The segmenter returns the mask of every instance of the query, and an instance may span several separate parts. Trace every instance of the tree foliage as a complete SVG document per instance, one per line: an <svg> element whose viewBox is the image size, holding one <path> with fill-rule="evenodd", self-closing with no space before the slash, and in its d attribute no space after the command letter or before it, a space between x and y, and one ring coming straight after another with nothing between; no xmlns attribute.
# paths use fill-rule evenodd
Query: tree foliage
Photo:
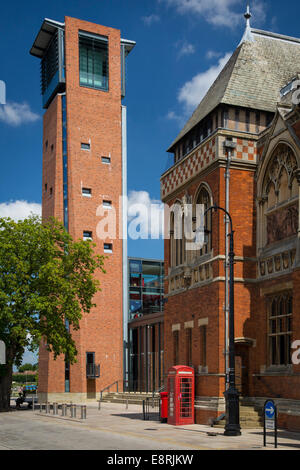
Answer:
<svg viewBox="0 0 300 470"><path fill-rule="evenodd" d="M104 257L94 253L94 243L81 240L74 241L62 224L53 218L43 223L39 217L33 216L23 221L16 222L10 219L0 219L0 338L6 343L7 361L6 371L14 363L20 367L25 347L34 352L42 340L47 344L48 350L53 352L55 358L62 354L66 355L70 363L75 362L77 351L71 334L72 330L78 330L83 313L89 313L93 305L93 297L100 288L99 282L94 277L96 270L100 269L104 273ZM6 375L2 365L0 376Z"/></svg>

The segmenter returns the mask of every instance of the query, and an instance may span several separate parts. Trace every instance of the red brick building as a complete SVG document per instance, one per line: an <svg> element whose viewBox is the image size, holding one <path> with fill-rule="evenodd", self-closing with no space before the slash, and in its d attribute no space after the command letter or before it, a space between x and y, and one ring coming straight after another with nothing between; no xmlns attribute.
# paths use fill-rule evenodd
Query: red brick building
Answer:
<svg viewBox="0 0 300 470"><path fill-rule="evenodd" d="M249 404L261 406L266 398L274 398L279 408L279 425L300 430L300 366L292 363L292 343L300 338L299 210L300 126L299 106L292 99L300 61L300 39L293 38L251 28L248 18L244 37L228 62L168 151L174 155L174 165L161 176L161 198L170 207L177 203L182 209L187 202L194 207L193 230L197 230L195 213L197 204L202 204L207 208L215 204L228 209L232 217L235 234L235 329L236 383L243 399ZM205 222L209 232L207 243L199 250L187 251L186 239L178 239L174 229L174 214L170 216L170 238L165 240L166 303L164 316L165 346L165 370L174 365L183 364L194 367L196 378L196 394L195 409L197 422L204 423L224 413L228 350L228 309L226 231L223 212L207 215ZM230 155L224 144L228 140L235 144L234 150ZM180 215L184 227L185 219L183 211Z"/></svg>
<svg viewBox="0 0 300 470"><path fill-rule="evenodd" d="M118 236L126 229L126 214L120 204L120 196L126 195L126 109L122 105L122 98L125 94L125 59L136 43L121 38L119 30L67 17L63 23L45 19L32 47L31 54L41 59L41 77L43 104L45 110L43 136L43 218L53 216L61 220L74 239L94 239L98 253L105 254L108 258L105 263L107 274L98 273L102 291L95 296L94 301L97 305L88 316L83 317L79 331L73 333L78 351L78 362L71 366L61 357L54 361L43 344L40 348L39 363L39 392L41 400L58 401L67 400L80 401L89 398L95 399L96 393L116 381L123 382L123 342L126 338L127 320L124 316L128 312L123 307L127 285L127 263L126 240ZM115 238L99 239L97 228L102 213L111 208L119 214Z"/></svg>

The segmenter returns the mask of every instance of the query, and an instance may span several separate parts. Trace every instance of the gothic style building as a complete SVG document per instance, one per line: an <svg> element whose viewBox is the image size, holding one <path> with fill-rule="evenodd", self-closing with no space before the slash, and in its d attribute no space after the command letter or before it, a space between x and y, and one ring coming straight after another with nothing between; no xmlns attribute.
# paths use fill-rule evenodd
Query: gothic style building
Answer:
<svg viewBox="0 0 300 470"><path fill-rule="evenodd" d="M182 208L187 202L193 205L202 204L207 208L215 204L228 209L232 217L235 241L235 329L236 383L242 397L249 403L260 406L266 398L275 398L279 411L279 424L290 429L300 429L300 366L292 362L293 342L300 339L300 259L299 204L300 164L300 108L296 101L300 58L300 39L255 29L250 26L250 15L246 14L247 24L243 39L183 129L167 151L174 154L174 164L161 176L161 198L170 207L177 204ZM187 251L185 239L177 239L174 228L174 213L170 214L170 238L165 240L165 290L168 300L165 306L164 320L165 370L174 365L184 364L194 367L196 378L195 414L197 422L206 423L225 411L224 394L228 369L228 260L227 225L222 212L210 212L205 221L209 237L201 250ZM185 223L184 208L181 213L183 228ZM228 151L228 141L235 150Z"/></svg>

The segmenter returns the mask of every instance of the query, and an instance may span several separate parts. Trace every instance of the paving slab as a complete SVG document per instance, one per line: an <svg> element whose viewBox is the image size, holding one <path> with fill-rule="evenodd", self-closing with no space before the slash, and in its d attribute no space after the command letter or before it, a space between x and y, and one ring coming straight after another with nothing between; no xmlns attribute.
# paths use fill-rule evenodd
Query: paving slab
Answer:
<svg viewBox="0 0 300 470"><path fill-rule="evenodd" d="M121 450L184 450L188 451L207 450L274 450L274 440L271 433L268 437L268 444L266 448L263 447L263 434L262 429L242 429L242 435L235 437L224 436L223 431L202 425L180 426L165 425L158 420L143 421L141 405L129 405L128 408L123 404L102 403L98 411L98 403L87 405L87 420L80 420L80 406L77 410L77 419L72 419L68 410L68 417L62 417L60 408L58 415L48 414L39 412L38 408L29 411L25 407L20 410L7 413L0 413L0 450L10 449L31 450ZM278 450L300 450L300 434L280 430L278 436Z"/></svg>

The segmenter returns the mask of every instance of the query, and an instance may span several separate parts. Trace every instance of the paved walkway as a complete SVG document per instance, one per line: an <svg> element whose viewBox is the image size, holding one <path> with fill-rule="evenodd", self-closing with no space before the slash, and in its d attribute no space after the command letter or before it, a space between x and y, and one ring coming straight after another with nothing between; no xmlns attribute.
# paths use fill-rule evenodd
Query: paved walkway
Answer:
<svg viewBox="0 0 300 470"><path fill-rule="evenodd" d="M129 405L128 409L122 404L102 403L100 411L96 404L87 406L87 420L79 420L80 413L78 408L76 420L62 417L60 409L58 416L49 415L24 408L18 411L0 414L0 450L11 449L18 450L109 450L185 450L189 451L204 450L263 450L263 434L261 429L242 430L242 435L238 437L227 437L223 435L222 429L214 429L207 426L197 425L178 427L163 424L156 420L143 422L141 406ZM300 450L300 434L279 431L278 442L278 450ZM274 449L274 440L270 434L266 450Z"/></svg>

